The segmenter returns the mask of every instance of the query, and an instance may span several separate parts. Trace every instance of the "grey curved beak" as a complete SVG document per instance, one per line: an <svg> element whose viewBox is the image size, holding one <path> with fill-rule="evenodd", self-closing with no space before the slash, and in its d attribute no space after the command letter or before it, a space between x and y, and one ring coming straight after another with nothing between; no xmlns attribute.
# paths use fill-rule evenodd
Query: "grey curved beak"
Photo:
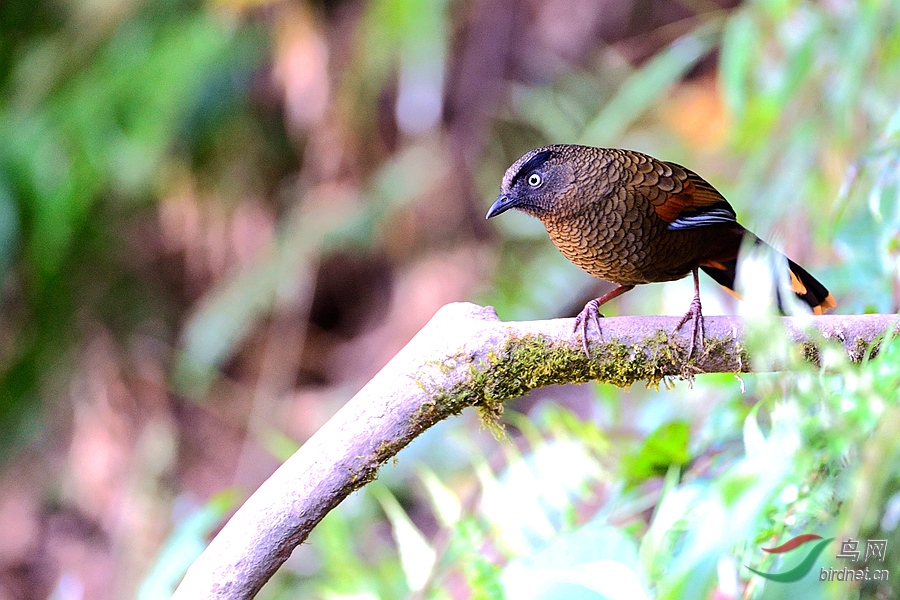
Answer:
<svg viewBox="0 0 900 600"><path fill-rule="evenodd" d="M487 213L486 219L489 219L502 213L514 207L514 201L505 195L500 195L496 201L492 204Z"/></svg>

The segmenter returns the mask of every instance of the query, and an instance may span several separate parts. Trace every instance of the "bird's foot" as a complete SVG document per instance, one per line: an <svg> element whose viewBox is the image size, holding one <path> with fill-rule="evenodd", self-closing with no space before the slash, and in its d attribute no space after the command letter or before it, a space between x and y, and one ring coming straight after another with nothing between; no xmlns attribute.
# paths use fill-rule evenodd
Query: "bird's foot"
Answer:
<svg viewBox="0 0 900 600"><path fill-rule="evenodd" d="M699 296L695 296L691 302L689 310L682 318L672 333L678 332L688 320L692 320L691 333L687 358L690 359L693 355L695 345L695 341L699 341L699 348L702 350L704 344L705 334L703 318Z"/></svg>
<svg viewBox="0 0 900 600"><path fill-rule="evenodd" d="M598 335L602 335L602 331L599 320L603 315L599 311L600 299L594 299L585 304L583 309L576 317L574 328L574 333L577 333L581 328L583 347L586 355L590 358L590 353L588 341L589 324L593 323L597 329Z"/></svg>

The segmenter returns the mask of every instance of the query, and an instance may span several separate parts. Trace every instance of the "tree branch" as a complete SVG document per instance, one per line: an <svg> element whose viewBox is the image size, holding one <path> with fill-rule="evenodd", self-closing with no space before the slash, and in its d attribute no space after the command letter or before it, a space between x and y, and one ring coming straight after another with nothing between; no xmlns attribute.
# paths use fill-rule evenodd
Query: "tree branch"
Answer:
<svg viewBox="0 0 900 600"><path fill-rule="evenodd" d="M684 363L687 333L670 334L679 319L672 317L627 317L602 319L603 338L592 344L592 359L585 357L579 337L573 335L573 319L500 323L493 308L461 303L444 306L434 317L386 366L288 460L246 501L189 569L173 599L251 599L323 517L352 492L375 478L378 468L427 428L469 406L478 406L488 418L499 414L503 402L547 385L598 380L625 387L640 379L656 385L666 376L687 377L700 372L746 372L751 367L742 346L743 320L735 317L705 317L706 341L702 354ZM853 361L861 360L868 346L891 327L897 328L897 315L832 316L810 317L811 328L824 338L839 341ZM799 328L795 319L782 318L790 338L803 345L806 358L817 359L817 342Z"/></svg>

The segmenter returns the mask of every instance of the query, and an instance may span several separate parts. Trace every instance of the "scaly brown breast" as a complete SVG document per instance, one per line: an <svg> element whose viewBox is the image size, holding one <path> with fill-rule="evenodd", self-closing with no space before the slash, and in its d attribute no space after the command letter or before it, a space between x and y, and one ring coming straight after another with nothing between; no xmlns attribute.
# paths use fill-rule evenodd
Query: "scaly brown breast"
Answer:
<svg viewBox="0 0 900 600"><path fill-rule="evenodd" d="M582 269L593 276L622 285L633 285L678 279L687 275L696 262L701 242L697 230L681 231L669 231L665 222L654 213L647 199L630 197L620 192L591 203L578 213L564 216L547 216L542 219L552 241L565 257Z"/></svg>

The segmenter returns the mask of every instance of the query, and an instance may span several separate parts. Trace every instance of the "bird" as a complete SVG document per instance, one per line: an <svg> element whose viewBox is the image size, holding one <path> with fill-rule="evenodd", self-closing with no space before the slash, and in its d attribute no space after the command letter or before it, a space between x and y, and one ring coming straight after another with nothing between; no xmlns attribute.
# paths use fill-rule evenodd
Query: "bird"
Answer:
<svg viewBox="0 0 900 600"><path fill-rule="evenodd" d="M505 171L499 196L486 213L488 220L513 208L540 219L553 243L567 259L592 276L617 284L616 289L588 302L576 318L574 333L581 329L583 347L589 357L588 334L592 322L600 333L599 307L639 285L676 280L693 274L694 298L675 330L692 321L688 358L693 355L695 339L703 346L704 334L698 270L702 270L736 297L735 282L738 253L746 244L777 252L737 222L735 209L712 185L690 169L632 150L557 143L529 150ZM817 315L836 307L836 301L826 288L800 265L784 257L790 289Z"/></svg>

